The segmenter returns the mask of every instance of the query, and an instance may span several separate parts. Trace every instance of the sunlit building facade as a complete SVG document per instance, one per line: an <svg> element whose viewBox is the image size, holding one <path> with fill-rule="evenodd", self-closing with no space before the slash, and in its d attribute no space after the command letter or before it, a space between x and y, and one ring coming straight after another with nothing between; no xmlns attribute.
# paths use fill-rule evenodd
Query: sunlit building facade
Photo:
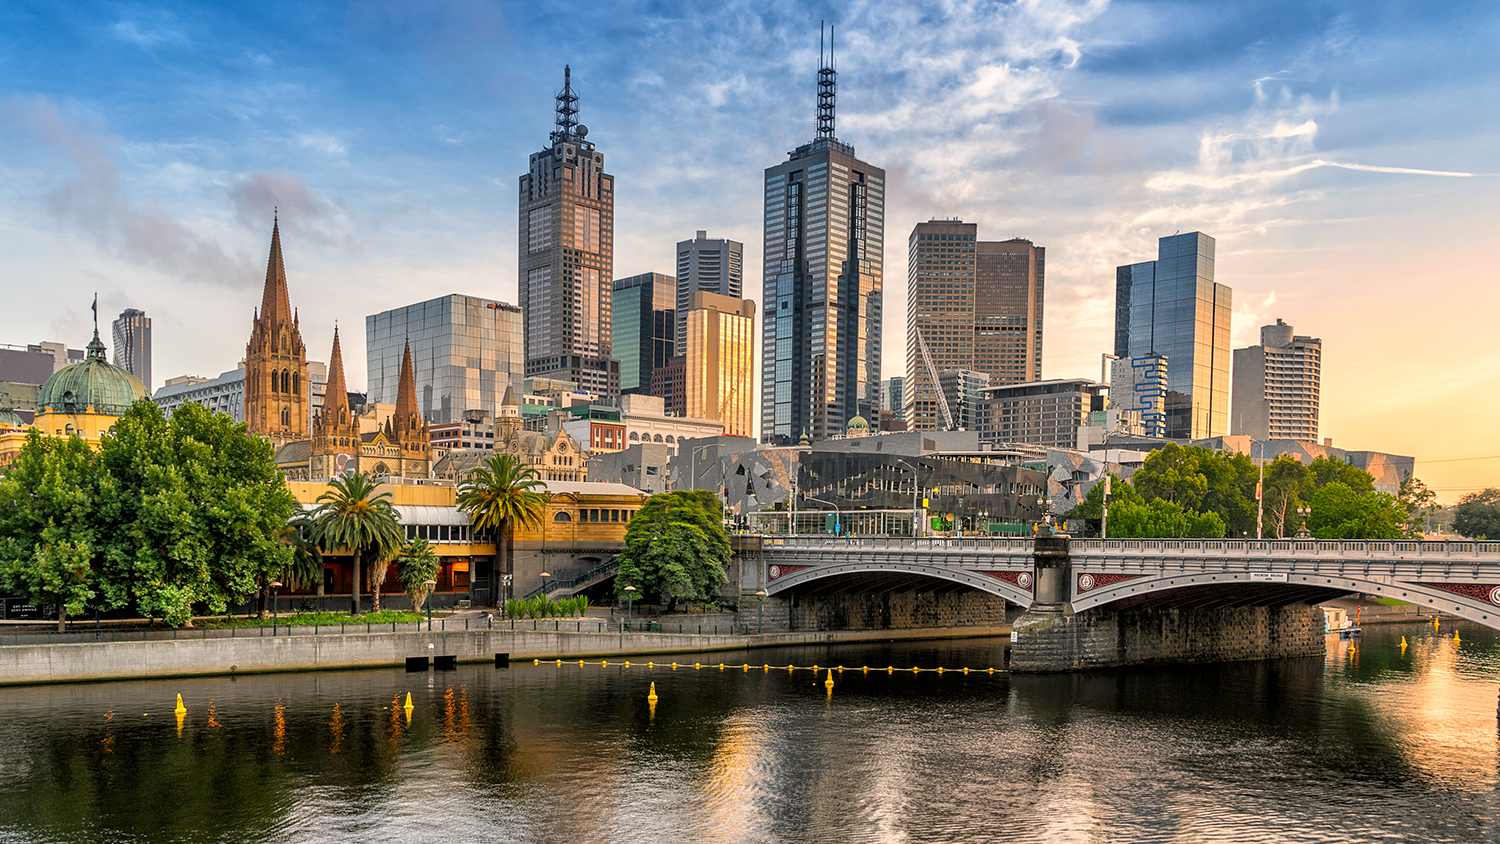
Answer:
<svg viewBox="0 0 1500 844"><path fill-rule="evenodd" d="M701 291L693 294L690 308L686 316L687 344L684 360L685 416L712 419L723 423L725 435L749 437L753 433L752 377L754 358L754 302Z"/></svg>
<svg viewBox="0 0 1500 844"><path fill-rule="evenodd" d="M414 372L417 408L424 420L438 425L462 420L466 411L476 410L496 415L507 388L522 381L522 312L514 305L456 293L366 316L367 401L371 403L396 404L404 356L409 343Z"/></svg>
<svg viewBox="0 0 1500 844"><path fill-rule="evenodd" d="M729 239L709 238L706 230L697 230L694 239L678 242L676 249L676 308L675 355L686 354L686 324L687 312L692 306L692 294L701 291L713 293L737 299L743 296L743 244Z"/></svg>

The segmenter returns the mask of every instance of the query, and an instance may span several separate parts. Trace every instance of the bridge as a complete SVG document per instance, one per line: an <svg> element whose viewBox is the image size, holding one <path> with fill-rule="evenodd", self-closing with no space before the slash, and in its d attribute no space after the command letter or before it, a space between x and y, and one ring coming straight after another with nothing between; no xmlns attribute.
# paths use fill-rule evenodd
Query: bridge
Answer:
<svg viewBox="0 0 1500 844"><path fill-rule="evenodd" d="M1448 541L1117 539L1082 539L1069 542L1071 566L1065 588L1071 611L1148 609L1220 608L1314 604L1352 591L1406 602L1500 630L1500 542ZM916 590L956 591L977 590L1029 609L1036 599L1034 538L953 538L790 536L767 536L763 542L767 594L786 597Z"/></svg>

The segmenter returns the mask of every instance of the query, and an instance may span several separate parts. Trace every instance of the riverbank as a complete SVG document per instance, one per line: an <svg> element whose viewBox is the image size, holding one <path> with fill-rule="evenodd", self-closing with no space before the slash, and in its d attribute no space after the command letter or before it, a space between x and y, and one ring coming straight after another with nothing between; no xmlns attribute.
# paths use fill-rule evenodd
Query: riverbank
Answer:
<svg viewBox="0 0 1500 844"><path fill-rule="evenodd" d="M12 645L0 646L0 686L89 682L137 679L403 667L410 658L450 657L461 663L490 663L500 654L511 660L597 658L704 653L801 645L1008 636L1010 626L791 632L742 635L717 635L692 633L590 632L531 630L473 630L330 633L242 638L222 638Z"/></svg>

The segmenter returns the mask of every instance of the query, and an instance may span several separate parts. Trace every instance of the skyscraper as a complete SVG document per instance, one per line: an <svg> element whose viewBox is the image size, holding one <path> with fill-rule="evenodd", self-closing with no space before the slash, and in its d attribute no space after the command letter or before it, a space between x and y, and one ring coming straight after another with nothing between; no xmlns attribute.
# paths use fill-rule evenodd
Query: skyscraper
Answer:
<svg viewBox="0 0 1500 844"><path fill-rule="evenodd" d="M1247 435L1259 440L1286 439L1316 442L1318 438L1321 370L1321 339L1294 335L1293 327L1278 319L1276 324L1261 327L1261 345L1233 350L1233 395L1231 435Z"/></svg>
<svg viewBox="0 0 1500 844"><path fill-rule="evenodd" d="M752 385L754 354L754 302L703 291L693 293L690 308L686 316L687 346L684 363L685 416L710 419L723 423L725 435L748 437L752 435L753 416Z"/></svg>
<svg viewBox="0 0 1500 844"><path fill-rule="evenodd" d="M817 138L796 148L786 162L767 169L764 178L764 246L761 440L789 446L806 434L817 440L844 431L849 420L859 414L868 419L879 402L885 172L855 157L854 147L835 138L836 73L831 54L818 72Z"/></svg>
<svg viewBox="0 0 1500 844"><path fill-rule="evenodd" d="M522 386L522 310L513 305L463 294L451 294L367 316L365 328L368 400L373 403L397 403L400 397L400 378L408 343L414 368L414 391L417 411L427 423L442 424L460 421L466 411L477 410L496 415L508 386Z"/></svg>
<svg viewBox="0 0 1500 844"><path fill-rule="evenodd" d="M714 293L738 299L743 295L743 244L727 239L709 239L705 230L697 230L695 239L682 241L677 244L676 308L675 355L686 354L686 315L691 306L692 294L699 291Z"/></svg>
<svg viewBox="0 0 1500 844"><path fill-rule="evenodd" d="M151 381L151 321L142 310L131 308L123 311L113 323L113 336L115 351L115 365L125 369L142 382L149 392L152 388Z"/></svg>
<svg viewBox="0 0 1500 844"><path fill-rule="evenodd" d="M904 413L909 430L939 429L945 426L930 370L967 370L987 374L991 384L1019 383L1040 380L1043 336L1042 323L1046 250L1021 237L999 242L978 241L976 224L936 219L916 225L909 239L907 372L905 382Z"/></svg>
<svg viewBox="0 0 1500 844"><path fill-rule="evenodd" d="M565 68L565 86L556 96L556 124L548 147L530 156L530 169L519 181L519 298L525 321L525 376L574 381L583 389L613 400L620 390L619 362L612 357L612 308L613 176L604 172L603 156L587 138L588 128L578 122L578 98L571 88L570 68Z"/></svg>
<svg viewBox="0 0 1500 844"><path fill-rule="evenodd" d="M1175 439L1199 439L1225 435L1228 429L1231 358L1229 344L1232 291L1214 280L1215 239L1198 231L1159 239L1159 260L1117 267L1115 354L1122 359L1140 359L1155 355L1166 356L1166 436Z"/></svg>
<svg viewBox="0 0 1500 844"><path fill-rule="evenodd" d="M678 281L672 276L655 273L646 273L613 281L612 342L614 353L620 361L620 390L621 394L650 393L652 372L658 367L665 366L674 353L676 324Z"/></svg>

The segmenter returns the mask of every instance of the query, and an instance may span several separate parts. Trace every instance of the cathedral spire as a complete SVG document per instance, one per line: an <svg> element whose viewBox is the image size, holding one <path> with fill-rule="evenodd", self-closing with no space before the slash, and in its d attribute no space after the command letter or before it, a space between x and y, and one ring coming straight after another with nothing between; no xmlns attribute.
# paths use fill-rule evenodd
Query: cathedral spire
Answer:
<svg viewBox="0 0 1500 844"><path fill-rule="evenodd" d="M418 410L413 366L408 338L406 342L398 387L394 419L397 438L405 439L404 432L410 428L420 427L420 422L415 420Z"/></svg>
<svg viewBox="0 0 1500 844"><path fill-rule="evenodd" d="M344 424L350 412L338 330L336 326L328 371L328 379L322 413L324 425ZM345 414L341 418L340 411Z"/></svg>
<svg viewBox="0 0 1500 844"><path fill-rule="evenodd" d="M269 319L272 324L292 321L293 315L289 300L289 296L279 235L279 218L273 221L273 230L268 260L267 270L262 302L259 313L260 317Z"/></svg>

